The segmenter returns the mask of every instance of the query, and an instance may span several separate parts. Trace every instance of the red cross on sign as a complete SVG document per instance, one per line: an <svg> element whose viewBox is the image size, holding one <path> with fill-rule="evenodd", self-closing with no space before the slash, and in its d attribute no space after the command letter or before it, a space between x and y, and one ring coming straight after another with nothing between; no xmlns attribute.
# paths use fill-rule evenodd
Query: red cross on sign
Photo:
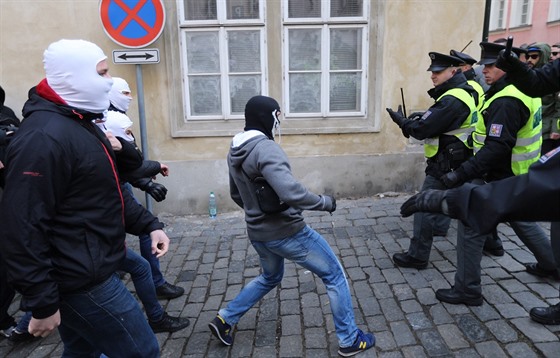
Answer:
<svg viewBox="0 0 560 358"><path fill-rule="evenodd" d="M100 15L102 24L105 32L113 41L122 46L129 48L139 48L147 46L154 42L160 35L163 30L165 22L165 11L161 0L101 0L100 5Z"/></svg>

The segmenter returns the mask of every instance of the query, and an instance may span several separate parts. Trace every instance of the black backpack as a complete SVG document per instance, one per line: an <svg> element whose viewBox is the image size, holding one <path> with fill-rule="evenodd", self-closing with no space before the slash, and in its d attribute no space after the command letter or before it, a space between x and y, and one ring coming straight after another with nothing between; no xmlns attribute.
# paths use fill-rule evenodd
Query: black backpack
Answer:
<svg viewBox="0 0 560 358"><path fill-rule="evenodd" d="M6 152L7 147L14 135L17 131L20 124L18 120L4 113L0 112L0 160L5 166ZM0 187L4 186L3 170L0 169Z"/></svg>

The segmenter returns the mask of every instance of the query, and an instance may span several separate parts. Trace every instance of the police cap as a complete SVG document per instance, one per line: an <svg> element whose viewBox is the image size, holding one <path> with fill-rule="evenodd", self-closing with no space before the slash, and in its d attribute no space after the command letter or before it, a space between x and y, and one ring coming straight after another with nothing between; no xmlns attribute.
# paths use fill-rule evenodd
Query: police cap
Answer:
<svg viewBox="0 0 560 358"><path fill-rule="evenodd" d="M462 60L464 64L474 65L477 61L473 58L467 54L463 53L464 52L459 52L455 50L451 50L450 53L450 55L458 58Z"/></svg>
<svg viewBox="0 0 560 358"><path fill-rule="evenodd" d="M429 52L429 56L431 60L431 64L427 70L428 71L432 71L436 72L441 71L449 67L456 66L460 66L463 62L462 60L456 57L435 52Z"/></svg>
<svg viewBox="0 0 560 358"><path fill-rule="evenodd" d="M480 44L481 50L482 48L481 58L478 64L483 65L492 64L496 62L499 56L500 51L506 48L506 46L502 44L495 43L489 42L481 42ZM516 47L512 47L512 51L518 56L521 54L526 52L526 50Z"/></svg>

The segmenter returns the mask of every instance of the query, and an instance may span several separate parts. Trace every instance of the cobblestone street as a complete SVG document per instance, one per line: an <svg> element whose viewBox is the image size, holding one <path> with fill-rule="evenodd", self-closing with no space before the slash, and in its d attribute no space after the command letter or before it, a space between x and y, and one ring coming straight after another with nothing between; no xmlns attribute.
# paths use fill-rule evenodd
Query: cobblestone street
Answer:
<svg viewBox="0 0 560 358"><path fill-rule="evenodd" d="M420 270L395 267L391 259L392 254L407 250L412 230L412 218L400 218L399 207L408 198L408 194L387 193L382 195L354 200L338 200L338 209L332 216L322 212L304 212L307 223L322 234L332 246L346 270L353 295L356 319L360 328L374 332L377 340L376 347L356 357L560 357L560 326L545 326L531 321L528 312L533 307L554 304L559 301L558 282L533 276L525 272L524 263L536 261L507 224L501 224L497 227L507 253L502 257L484 256L482 261L483 305L479 307L443 304L436 299L435 290L449 287L453 283L456 261L455 246L457 225L454 221L447 237L435 237L428 269ZM242 318L235 330L233 347L226 347L210 334L207 325L221 308L238 293L242 285L259 274L259 259L246 237L243 213L219 213L216 219L199 216L178 217L162 214L171 243L171 250L161 261L166 280L186 288L185 296L169 301L161 301L169 314L190 317L191 326L174 334L158 333L162 357L336 357L338 346L328 300L323 283L307 270L287 262L285 276L280 287L271 292ZM28 358L60 356L63 348L57 333L46 338L15 345L5 339L0 339L0 356ZM9 310L20 318L17 299ZM129 246L138 249L137 239L128 237ZM127 286L134 291L130 278L126 275ZM543 226L549 233L549 223Z"/></svg>

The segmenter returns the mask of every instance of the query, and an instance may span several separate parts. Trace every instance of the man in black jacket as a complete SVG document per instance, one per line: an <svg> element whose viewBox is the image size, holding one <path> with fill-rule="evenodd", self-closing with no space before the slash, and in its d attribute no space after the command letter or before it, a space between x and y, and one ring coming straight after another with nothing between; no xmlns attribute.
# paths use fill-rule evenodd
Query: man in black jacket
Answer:
<svg viewBox="0 0 560 358"><path fill-rule="evenodd" d="M25 120L8 148L5 191L0 209L3 220L1 238L8 279L15 289L22 294L21 308L33 314L28 331L35 336L47 336L58 326L64 345L64 356L98 356L102 354L113 357L126 356L159 357L159 345L138 304L114 272L125 257L125 231L134 234L149 233L152 239L152 251L160 257L168 251L169 239L162 230L163 224L133 200L129 193L121 188L115 161L115 155L107 138L92 121L103 116L103 112L109 107L108 93L112 83L105 54L96 44L82 40L61 40L51 44L44 53L45 78L32 90L23 110Z"/></svg>

